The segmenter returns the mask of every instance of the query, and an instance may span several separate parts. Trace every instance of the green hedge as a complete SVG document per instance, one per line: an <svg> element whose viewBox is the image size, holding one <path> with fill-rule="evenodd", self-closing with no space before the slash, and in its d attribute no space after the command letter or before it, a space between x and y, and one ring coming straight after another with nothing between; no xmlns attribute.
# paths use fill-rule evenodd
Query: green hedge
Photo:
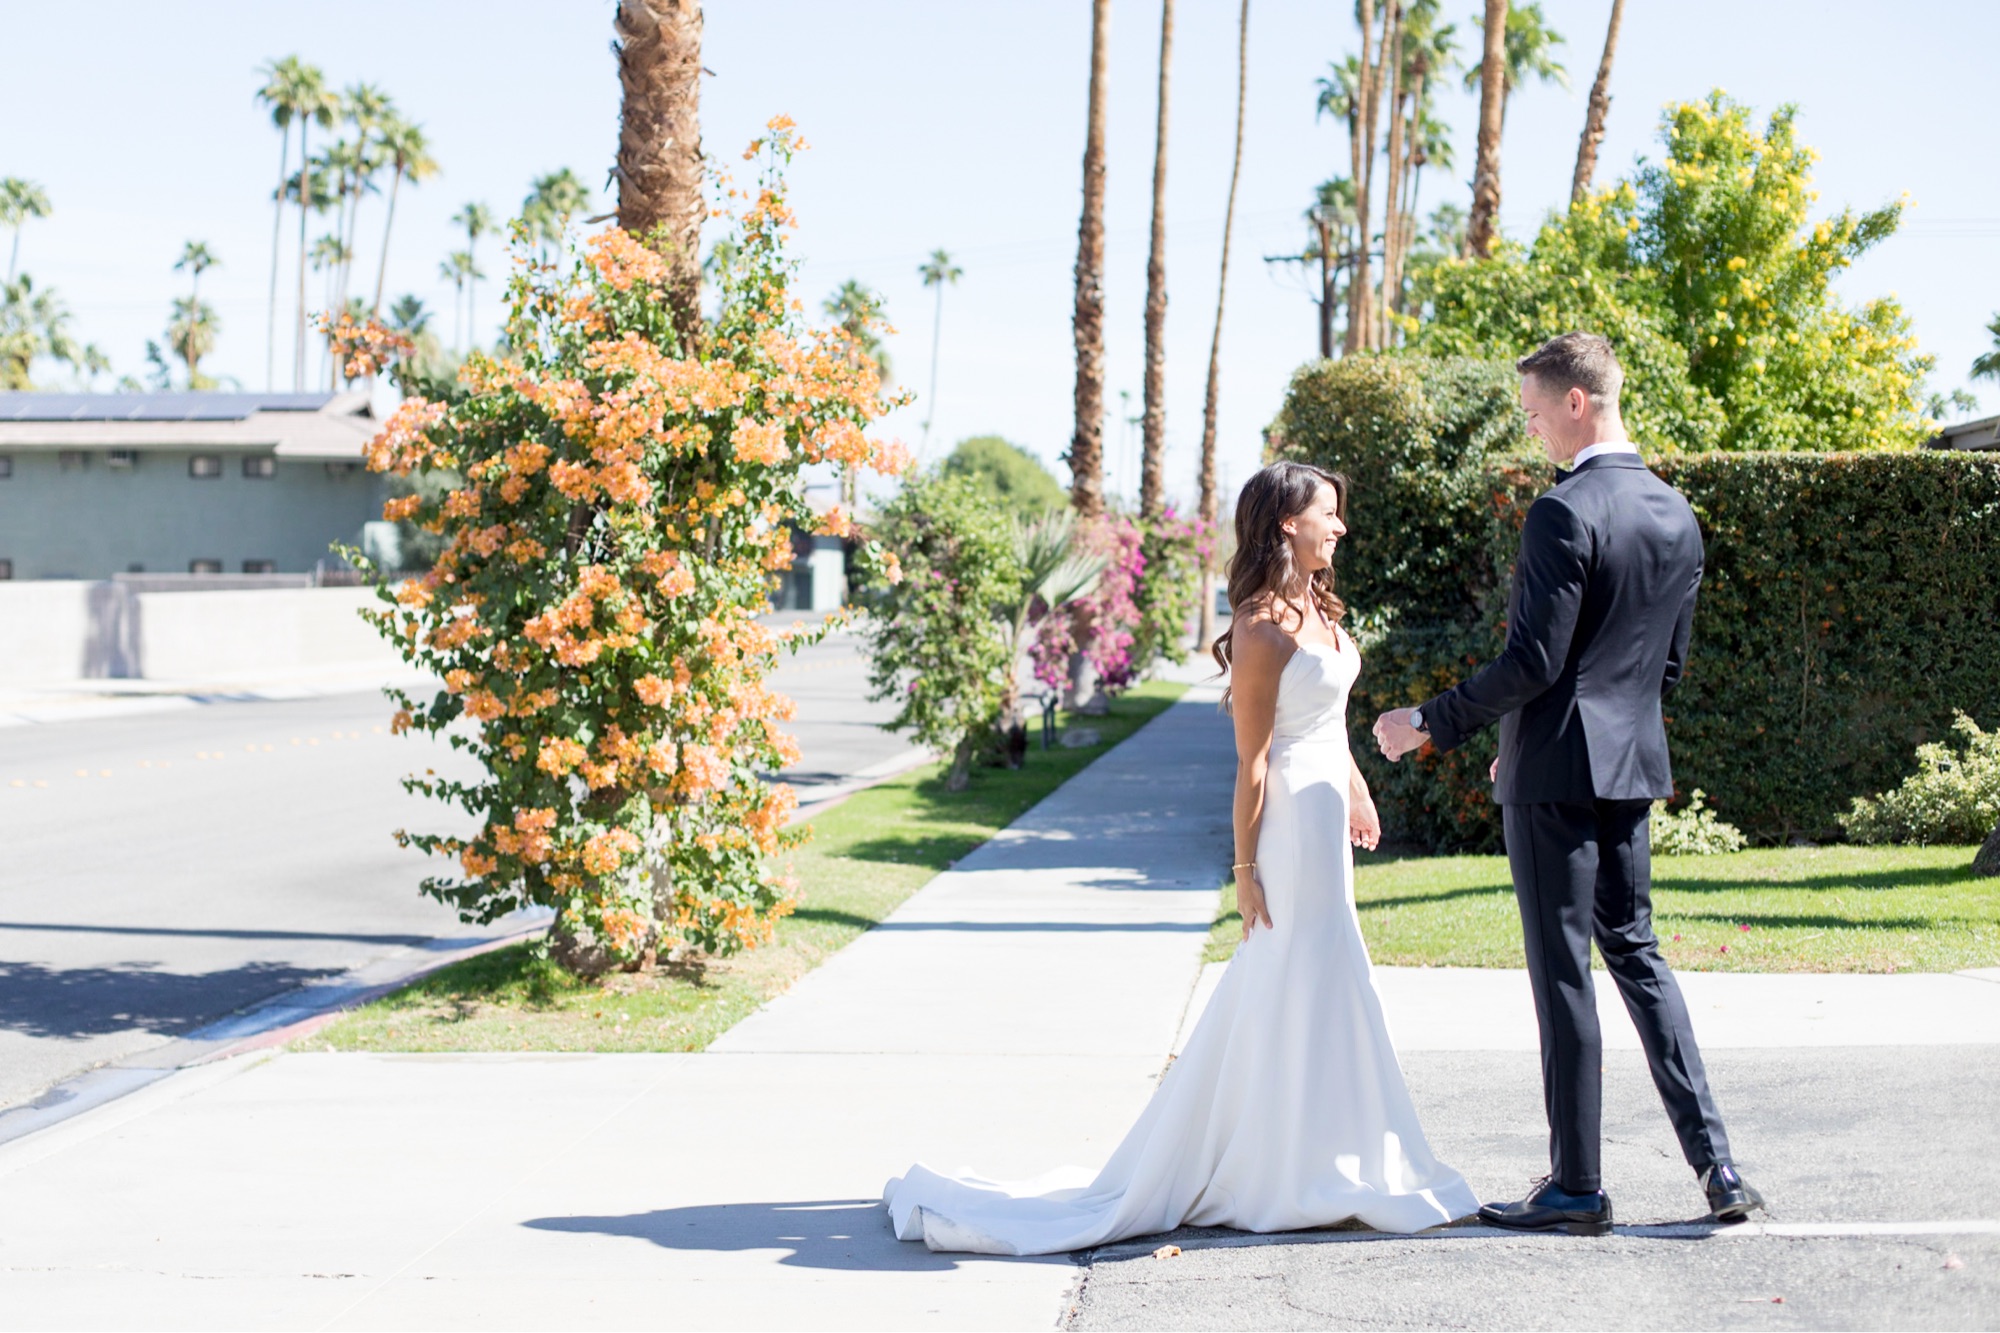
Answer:
<svg viewBox="0 0 2000 1333"><path fill-rule="evenodd" d="M1651 457L1657 470L1688 497L1702 523L1708 563L1687 677L1667 706L1679 790L1703 789L1718 814L1759 841L1840 837L1838 818L1853 798L1890 788L1914 770L1914 746L1945 734L1957 709L1986 725L2000 724L2000 458L1943 452L1710 454ZM1271 453L1339 468L1354 478L1352 540L1343 546L1342 582L1368 658L1350 710L1358 751L1392 836L1438 848L1496 848L1499 831L1485 776L1496 742L1491 729L1451 755L1426 754L1390 767L1363 740L1377 710L1419 702L1499 651L1509 566L1527 504L1551 482L1549 467L1521 450L1518 412L1496 392L1513 374L1502 365L1371 357L1302 369L1271 433Z"/></svg>

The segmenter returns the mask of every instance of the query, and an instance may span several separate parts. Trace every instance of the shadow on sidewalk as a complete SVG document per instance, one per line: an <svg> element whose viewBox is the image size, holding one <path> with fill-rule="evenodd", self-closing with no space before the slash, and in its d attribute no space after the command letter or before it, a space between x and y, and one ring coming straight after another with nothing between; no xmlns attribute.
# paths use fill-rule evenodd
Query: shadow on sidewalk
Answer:
<svg viewBox="0 0 2000 1333"><path fill-rule="evenodd" d="M720 1252L790 1250L779 1262L784 1265L831 1270L936 1272L956 1269L964 1256L933 1253L917 1242L897 1242L890 1231L886 1211L878 1199L850 1199L709 1205L662 1209L623 1216L573 1216L530 1219L521 1225L537 1230L633 1237L673 1250ZM1060 1255L1025 1262L1071 1263L1070 1257Z"/></svg>

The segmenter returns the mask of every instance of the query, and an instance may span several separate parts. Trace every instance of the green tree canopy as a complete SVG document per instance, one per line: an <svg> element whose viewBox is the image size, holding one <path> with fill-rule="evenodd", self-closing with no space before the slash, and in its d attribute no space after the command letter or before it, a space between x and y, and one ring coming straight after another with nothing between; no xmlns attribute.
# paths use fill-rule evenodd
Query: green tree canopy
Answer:
<svg viewBox="0 0 2000 1333"><path fill-rule="evenodd" d="M1703 101L1669 105L1661 117L1666 156L1548 221L1527 250L1506 246L1491 259L1440 263L1424 277L1430 316L1413 332L1413 346L1434 354L1517 358L1554 333L1580 327L1610 337L1628 368L1627 420L1637 434L1657 444L1744 450L1838 450L1912 447L1926 436L1921 385L1933 362L1919 352L1906 313L1892 296L1849 306L1831 291L1834 277L1895 230L1905 203L1899 201L1859 215L1850 209L1811 223L1813 150L1796 139L1794 106L1781 106L1759 132L1748 108L1717 91Z"/></svg>
<svg viewBox="0 0 2000 1333"><path fill-rule="evenodd" d="M942 463L943 476L969 478L1008 512L1031 519L1066 504L1067 496L1057 480L1032 453L998 435L983 435L964 439Z"/></svg>

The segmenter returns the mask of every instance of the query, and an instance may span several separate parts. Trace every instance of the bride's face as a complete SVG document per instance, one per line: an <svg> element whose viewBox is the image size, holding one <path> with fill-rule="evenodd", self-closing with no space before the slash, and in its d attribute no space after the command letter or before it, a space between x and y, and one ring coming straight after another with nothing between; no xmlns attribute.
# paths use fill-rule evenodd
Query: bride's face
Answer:
<svg viewBox="0 0 2000 1333"><path fill-rule="evenodd" d="M1283 521L1281 528L1290 539L1297 568L1309 573L1330 567L1338 541L1348 531L1338 515L1339 497L1333 485L1322 482L1312 501L1298 514Z"/></svg>

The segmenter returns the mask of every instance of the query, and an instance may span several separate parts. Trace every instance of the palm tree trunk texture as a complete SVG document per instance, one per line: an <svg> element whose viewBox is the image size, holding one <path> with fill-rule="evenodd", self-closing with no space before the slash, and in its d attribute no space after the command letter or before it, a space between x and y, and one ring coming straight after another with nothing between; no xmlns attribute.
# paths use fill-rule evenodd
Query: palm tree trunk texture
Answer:
<svg viewBox="0 0 2000 1333"><path fill-rule="evenodd" d="M1083 199L1076 264L1073 333L1075 355L1074 430L1068 461L1072 474L1072 504L1082 518L1095 518L1103 512L1103 275L1104 259L1103 210L1105 186L1105 125L1108 90L1108 30L1111 0L1093 0L1091 57L1086 144L1083 165Z"/></svg>
<svg viewBox="0 0 2000 1333"><path fill-rule="evenodd" d="M1373 90L1379 79L1379 68L1372 62L1370 52L1374 33L1375 11L1373 0L1357 0L1357 20L1361 29L1360 77L1355 95L1358 103L1350 117L1350 151L1359 241L1355 251L1349 285L1349 303L1344 351L1352 353L1368 344L1371 276L1369 249L1370 185L1373 157L1375 124ZM1382 32L1386 38L1386 21Z"/></svg>
<svg viewBox="0 0 2000 1333"><path fill-rule="evenodd" d="M1386 348L1390 341L1388 316L1393 300L1401 219L1403 128L1402 106L1406 95L1403 79L1403 31L1399 6L1392 0L1388 16L1389 34L1388 70L1389 84L1386 176L1384 192L1383 260L1380 295L1375 308L1375 345Z"/></svg>
<svg viewBox="0 0 2000 1333"><path fill-rule="evenodd" d="M1151 227L1145 312L1145 362L1143 386L1142 445L1139 506L1141 518L1156 518L1164 508L1163 479L1165 447L1165 379L1166 357L1164 339L1167 304L1165 264L1165 191L1169 117L1169 82L1174 0L1162 0L1162 15Z"/></svg>
<svg viewBox="0 0 2000 1333"><path fill-rule="evenodd" d="M1500 147L1505 108L1505 31L1509 0L1485 0L1480 110L1472 208L1469 216L1465 242L1466 257L1489 257L1496 230L1500 198Z"/></svg>
<svg viewBox="0 0 2000 1333"><path fill-rule="evenodd" d="M617 164L619 225L659 250L669 263L669 289L675 325L685 350L692 349L701 328L699 242L704 214L704 162L698 129L703 17L699 0L619 0L615 25L622 95L621 126Z"/></svg>
<svg viewBox="0 0 2000 1333"><path fill-rule="evenodd" d="M1228 264L1244 137L1247 79L1247 47L1249 0L1241 0L1239 19L1239 79L1233 161L1225 212L1216 314L1207 371L1200 458L1199 515L1211 528L1220 522L1217 470L1217 421L1219 382L1219 353L1227 285ZM1198 636L1200 650L1205 651L1214 639L1214 569L1206 566L1202 573Z"/></svg>
<svg viewBox="0 0 2000 1333"><path fill-rule="evenodd" d="M1599 147L1604 136L1610 100L1608 88L1625 0L1613 0L1605 41L1596 77L1589 96L1585 123L1580 139L1572 185L1571 206L1582 202L1590 187Z"/></svg>
<svg viewBox="0 0 2000 1333"><path fill-rule="evenodd" d="M1394 256L1385 286L1392 296L1389 308L1398 314L1402 312L1404 300L1403 288L1409 250L1413 243L1416 223L1417 185L1421 170L1423 96L1427 70L1427 63L1420 57L1414 66L1408 96L1410 108L1403 147L1404 169L1399 173L1403 186L1401 198L1394 205L1397 222L1394 232Z"/></svg>
<svg viewBox="0 0 2000 1333"><path fill-rule="evenodd" d="M1334 312L1337 299L1337 275L1340 258L1337 254L1332 225L1324 208L1315 211L1313 218L1320 252L1319 344L1320 357L1325 360L1334 355Z"/></svg>
<svg viewBox="0 0 2000 1333"><path fill-rule="evenodd" d="M269 291L267 305L267 393L275 391L276 302L278 286L281 236L285 186L288 173L288 157L290 137L289 124L281 127L281 164L275 200Z"/></svg>
<svg viewBox="0 0 2000 1333"><path fill-rule="evenodd" d="M301 168L298 194L299 210L299 246L294 361L293 392L303 392L306 363L306 301L307 227L312 188L308 143L308 129L310 114L300 115L301 141Z"/></svg>
<svg viewBox="0 0 2000 1333"><path fill-rule="evenodd" d="M935 285L937 289L934 306L933 333L929 393L925 401L927 406L919 452L921 456L927 452L929 435L935 418L941 337L941 319L944 282L941 278Z"/></svg>

